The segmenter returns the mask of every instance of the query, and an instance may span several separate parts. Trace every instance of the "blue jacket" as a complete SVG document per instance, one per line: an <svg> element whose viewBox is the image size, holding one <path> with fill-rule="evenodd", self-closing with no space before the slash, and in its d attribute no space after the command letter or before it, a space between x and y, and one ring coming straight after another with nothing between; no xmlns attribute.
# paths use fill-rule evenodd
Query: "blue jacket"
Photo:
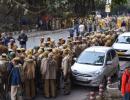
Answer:
<svg viewBox="0 0 130 100"><path fill-rule="evenodd" d="M19 65L14 65L16 66L12 68L10 75L10 78L9 79L10 85L21 85L21 79L19 67L15 67L17 66Z"/></svg>
<svg viewBox="0 0 130 100"><path fill-rule="evenodd" d="M14 66L12 62L9 62L8 65L7 69L8 73L10 73Z"/></svg>

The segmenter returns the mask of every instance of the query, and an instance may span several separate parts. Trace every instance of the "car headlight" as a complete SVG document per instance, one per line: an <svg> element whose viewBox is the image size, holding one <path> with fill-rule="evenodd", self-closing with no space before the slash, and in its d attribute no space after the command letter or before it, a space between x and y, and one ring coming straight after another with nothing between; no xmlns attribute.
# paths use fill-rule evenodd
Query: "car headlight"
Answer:
<svg viewBox="0 0 130 100"><path fill-rule="evenodd" d="M99 71L98 71L91 73L95 76L96 76L100 75L102 71L101 70Z"/></svg>

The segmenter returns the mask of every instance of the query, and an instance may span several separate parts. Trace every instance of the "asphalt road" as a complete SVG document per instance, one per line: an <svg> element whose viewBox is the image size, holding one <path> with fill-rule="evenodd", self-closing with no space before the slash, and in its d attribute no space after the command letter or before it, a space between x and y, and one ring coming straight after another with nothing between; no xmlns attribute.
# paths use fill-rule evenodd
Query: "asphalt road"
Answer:
<svg viewBox="0 0 130 100"><path fill-rule="evenodd" d="M42 32L33 32L32 35L31 35L32 34L28 35L32 37L29 37L27 42L27 46L28 50L30 48L36 47L34 46L39 46L40 42L40 38L43 37L44 37L46 41L47 37L51 37L53 41L54 40L57 42L59 38L62 38L67 39L68 35L69 37L69 33L66 29L65 31L59 31L49 32L51 31ZM34 34L38 34L39 35L39 33L40 33L40 36L34 36L33 37ZM19 45L19 42L17 41L15 42ZM17 37L19 36L15 36L16 40L17 40Z"/></svg>
<svg viewBox="0 0 130 100"><path fill-rule="evenodd" d="M42 95L36 96L38 97L34 100L85 100L85 99L90 92L90 91L94 90L92 91L97 91L97 90L96 88L88 87L76 86L72 86L72 90L70 95L66 95L64 96L63 94L59 93L57 97L58 98L53 99L55 98L49 99L45 99ZM62 31L64 32L52 33L45 34L41 35L44 36L46 40L47 37L51 37L53 40L58 41L58 39L62 37L62 38L66 39L69 35L69 32L67 31ZM28 42L27 43L27 48L34 48L32 47L37 46L39 45L41 36L37 36L39 37L33 37L29 38ZM120 62L121 68L122 69L126 66L130 65L130 61L129 61L125 59L122 60L122 58Z"/></svg>

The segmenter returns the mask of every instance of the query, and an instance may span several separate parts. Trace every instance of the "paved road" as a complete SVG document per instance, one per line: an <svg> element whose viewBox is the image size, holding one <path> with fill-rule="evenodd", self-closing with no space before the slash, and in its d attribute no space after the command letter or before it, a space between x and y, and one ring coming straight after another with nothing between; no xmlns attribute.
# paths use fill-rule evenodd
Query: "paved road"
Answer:
<svg viewBox="0 0 130 100"><path fill-rule="evenodd" d="M67 39L68 35L69 37L69 33L66 29L65 31L61 31L51 32L41 32L41 36L31 37L28 39L27 44L27 48L33 48L34 46L38 46L40 42L40 39L42 36L46 38L45 39L48 37L51 37L53 40L58 41L59 38L62 38ZM19 44L17 40L16 42L18 44ZM37 33L35 34L40 34L38 33ZM17 38L17 36L14 37ZM33 32L33 34L34 34L34 33Z"/></svg>
<svg viewBox="0 0 130 100"><path fill-rule="evenodd" d="M70 95L65 95L65 96L59 93L60 94L56 97L58 98L53 99L55 98L50 99L46 99L42 96L38 96L35 100L86 100L86 99L89 95L90 91L95 91L97 94L98 89L96 88L91 87L87 87L79 86L76 85L74 86L73 87ZM124 67L130 65L130 61L126 61L124 60L122 61L121 59L120 64L122 69Z"/></svg>
<svg viewBox="0 0 130 100"><path fill-rule="evenodd" d="M71 94L69 95L63 96L65 95L59 94L57 98L53 99L55 98L50 99L46 99L43 97L39 95L35 100L85 100L86 96L88 95L91 90L97 91L97 89L90 87L75 86L73 86ZM69 35L68 31L62 31L64 32L55 33L51 34L53 33L50 33L43 35L46 39L49 35L50 38L51 36L53 40L58 41L59 38L61 37L66 39ZM37 36L39 37L33 37L29 38L29 39L27 43L27 48L33 48L34 46L38 46L40 41L40 37L42 36ZM126 66L130 65L130 62L125 60L121 61L120 62L121 68L123 69L124 66Z"/></svg>
<svg viewBox="0 0 130 100"><path fill-rule="evenodd" d="M89 96L89 91L95 90L93 88L89 88L80 86L74 86L72 90L70 95L66 95L60 94L56 97L58 98L53 99L55 98L49 99L45 99L44 97L40 96L35 99L36 100L85 100L87 96L88 94ZM98 90L96 89L95 89L96 91Z"/></svg>

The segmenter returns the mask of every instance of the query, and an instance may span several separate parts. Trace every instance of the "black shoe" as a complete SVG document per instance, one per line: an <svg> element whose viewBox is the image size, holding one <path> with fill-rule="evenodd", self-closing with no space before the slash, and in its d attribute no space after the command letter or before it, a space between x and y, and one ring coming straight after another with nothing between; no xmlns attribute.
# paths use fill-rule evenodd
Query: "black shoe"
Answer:
<svg viewBox="0 0 130 100"><path fill-rule="evenodd" d="M69 95L71 93L69 92L64 92L64 95Z"/></svg>
<svg viewBox="0 0 130 100"><path fill-rule="evenodd" d="M49 99L51 97L49 96L44 96L45 99Z"/></svg>
<svg viewBox="0 0 130 100"><path fill-rule="evenodd" d="M52 96L53 99L57 98L55 97L57 96Z"/></svg>

